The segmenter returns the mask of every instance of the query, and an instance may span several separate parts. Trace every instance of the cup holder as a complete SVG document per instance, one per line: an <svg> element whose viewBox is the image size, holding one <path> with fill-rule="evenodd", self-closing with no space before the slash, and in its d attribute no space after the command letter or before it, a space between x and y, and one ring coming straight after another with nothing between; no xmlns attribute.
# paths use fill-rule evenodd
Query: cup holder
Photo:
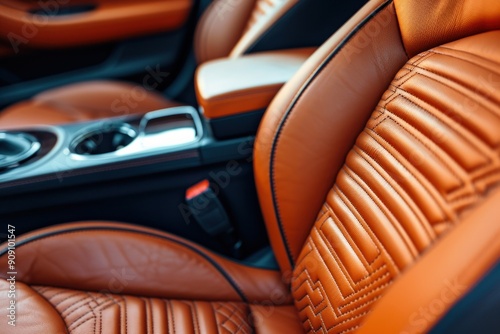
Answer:
<svg viewBox="0 0 500 334"><path fill-rule="evenodd" d="M98 155L117 151L129 145L137 136L137 131L131 126L125 123L120 123L116 124L110 124L87 132L74 139L70 146L71 151L79 155Z"/></svg>
<svg viewBox="0 0 500 334"><path fill-rule="evenodd" d="M65 151L70 154L72 159L81 161L92 159L111 159L116 161L125 157L151 156L154 152L158 153L186 148L190 145L195 144L203 135L202 125L197 111L191 107L175 107L148 112L144 115L136 116L118 120L111 120L107 123L94 124L87 127L73 137Z"/></svg>
<svg viewBox="0 0 500 334"><path fill-rule="evenodd" d="M12 168L18 166L36 154L40 150L41 145L35 137L26 133L0 133L0 169Z"/></svg>

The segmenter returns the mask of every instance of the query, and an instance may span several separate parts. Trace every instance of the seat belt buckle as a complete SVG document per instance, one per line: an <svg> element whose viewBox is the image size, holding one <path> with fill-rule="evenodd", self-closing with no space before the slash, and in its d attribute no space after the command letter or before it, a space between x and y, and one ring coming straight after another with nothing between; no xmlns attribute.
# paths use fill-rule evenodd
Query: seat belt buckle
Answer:
<svg viewBox="0 0 500 334"><path fill-rule="evenodd" d="M222 242L227 246L231 248L232 255L237 258L240 258L241 241L237 236L235 229L231 223L226 211L219 199L216 192L211 188L209 180L205 179L187 189L185 197L186 202L195 220L202 229L210 236L217 239Z"/></svg>

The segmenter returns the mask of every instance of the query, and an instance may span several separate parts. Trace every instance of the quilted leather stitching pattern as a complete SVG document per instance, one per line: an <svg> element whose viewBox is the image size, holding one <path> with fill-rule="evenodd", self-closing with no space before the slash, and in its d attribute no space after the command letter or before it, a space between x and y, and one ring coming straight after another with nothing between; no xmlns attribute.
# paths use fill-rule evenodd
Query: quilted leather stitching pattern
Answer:
<svg viewBox="0 0 500 334"><path fill-rule="evenodd" d="M232 333L237 334L241 334L252 333L252 330L248 323L248 316L250 313L248 308L245 304L229 303L213 303L216 317L216 320L221 334L230 334Z"/></svg>
<svg viewBox="0 0 500 334"><path fill-rule="evenodd" d="M475 54L443 46L418 55L408 62L396 76L358 139L326 200L295 268L292 289L304 328L310 333L343 333L355 330L372 305L400 272L411 263L444 232L460 220L460 215L480 200L500 179L500 103L493 92L496 83L500 82L500 64Z"/></svg>
<svg viewBox="0 0 500 334"><path fill-rule="evenodd" d="M250 309L245 303L222 302L181 301L116 295L109 293L95 293L48 287L33 286L33 288L51 303L59 313L65 322L69 333L73 334L84 333L146 333L150 334L159 333L173 333L190 330L194 333L201 333L198 306L205 304L210 305L209 309L213 310L213 314L208 315L214 318L218 328L211 329L221 334L226 333L244 334L251 333L252 329L248 323L250 316ZM176 321L180 324L190 323L193 327L189 328L176 329Z"/></svg>

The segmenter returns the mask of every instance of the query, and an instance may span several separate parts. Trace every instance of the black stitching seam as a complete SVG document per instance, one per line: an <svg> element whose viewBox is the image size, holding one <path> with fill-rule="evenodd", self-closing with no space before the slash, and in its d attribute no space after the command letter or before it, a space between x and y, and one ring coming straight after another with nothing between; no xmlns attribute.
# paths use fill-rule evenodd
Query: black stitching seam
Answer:
<svg viewBox="0 0 500 334"><path fill-rule="evenodd" d="M391 0L383 4L371 13L357 26L352 30L349 34L328 56L309 78L307 82L303 85L290 104L279 124L273 140L271 152L270 172L272 199L278 225L282 239L288 258L290 264L293 269L294 266L294 261L286 235L285 230L280 217L274 179L274 165L276 148L283 128L289 116L293 110L296 104L306 90L315 79L330 62L360 30L380 12L393 2Z"/></svg>
<svg viewBox="0 0 500 334"><path fill-rule="evenodd" d="M73 233L84 231L99 230L104 230L128 232L141 234L166 240L176 243L193 251L209 262L213 267L217 269L233 288L244 302L248 303L248 299L236 283L226 271L213 259L198 249L190 245L177 240L150 232L143 231L139 231L129 228L107 227L97 227L83 227L51 232L30 237L17 243L16 247L19 247L28 244L32 242L51 237L62 234ZM2 256L8 251L7 247L6 247L0 251L0 256Z"/></svg>

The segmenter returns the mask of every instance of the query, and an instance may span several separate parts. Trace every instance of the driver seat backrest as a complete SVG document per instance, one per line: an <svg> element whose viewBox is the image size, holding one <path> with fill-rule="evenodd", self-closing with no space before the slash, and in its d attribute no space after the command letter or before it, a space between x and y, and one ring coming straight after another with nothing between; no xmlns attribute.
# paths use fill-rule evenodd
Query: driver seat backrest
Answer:
<svg viewBox="0 0 500 334"><path fill-rule="evenodd" d="M500 2L493 0L436 1L396 0L392 1L371 1L316 52L299 73L283 88L267 111L259 131L255 147L255 176L260 199L272 245L282 270L291 277L292 293L304 327L310 333L344 333L357 329L378 299L392 301L392 312L396 312L394 300L413 306L412 298L422 301L427 289L412 294L408 285L400 296L386 297L386 290L402 272L417 263L408 274L410 278L426 265L438 274L449 269L468 289L498 261L500 249L498 224L490 214L499 201L500 159ZM405 327L409 317L398 315L399 330L416 331ZM376 322L381 325L384 313L375 306ZM456 243L468 234L467 249ZM447 246L459 249L459 253L446 253ZM443 241L431 248L444 235Z"/></svg>
<svg viewBox="0 0 500 334"><path fill-rule="evenodd" d="M194 48L198 64L214 59L226 57L236 58L252 52L289 49L308 46L315 47L321 44L325 40L355 13L367 0L336 1L308 0L214 0L203 14L196 28Z"/></svg>

